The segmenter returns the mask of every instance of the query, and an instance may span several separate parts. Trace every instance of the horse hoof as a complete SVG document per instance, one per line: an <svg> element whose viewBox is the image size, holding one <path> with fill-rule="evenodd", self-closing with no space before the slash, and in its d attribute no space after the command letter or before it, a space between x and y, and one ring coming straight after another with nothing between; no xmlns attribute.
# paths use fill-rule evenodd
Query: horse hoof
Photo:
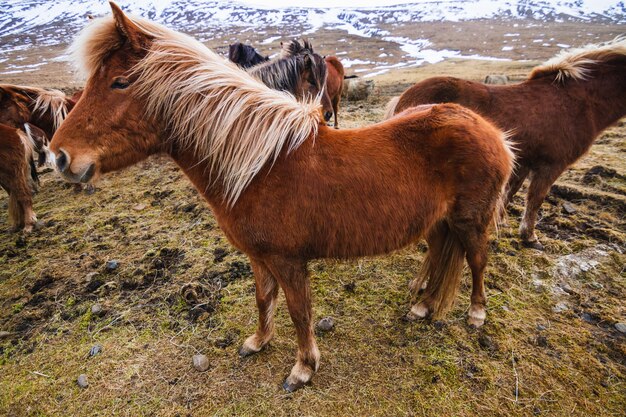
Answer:
<svg viewBox="0 0 626 417"><path fill-rule="evenodd" d="M414 305L406 316L407 320L413 321L426 318L429 314L429 310L427 306L423 303L419 303L419 304Z"/></svg>
<svg viewBox="0 0 626 417"><path fill-rule="evenodd" d="M544 250L544 246L537 240L533 240L535 241L522 241L522 244L524 247L538 250L542 251Z"/></svg>
<svg viewBox="0 0 626 417"><path fill-rule="evenodd" d="M480 326L484 325L485 319L483 318L473 317L469 316L467 322L470 327L477 328L482 327Z"/></svg>
<svg viewBox="0 0 626 417"><path fill-rule="evenodd" d="M307 383L299 381L295 383L291 383L286 380L285 380L282 386L285 391L289 393L292 393L300 389L306 385L307 385Z"/></svg>
<svg viewBox="0 0 626 417"><path fill-rule="evenodd" d="M257 353L262 349L256 350L250 348L245 345L243 345L239 350L238 353L241 358L243 358L248 357Z"/></svg>

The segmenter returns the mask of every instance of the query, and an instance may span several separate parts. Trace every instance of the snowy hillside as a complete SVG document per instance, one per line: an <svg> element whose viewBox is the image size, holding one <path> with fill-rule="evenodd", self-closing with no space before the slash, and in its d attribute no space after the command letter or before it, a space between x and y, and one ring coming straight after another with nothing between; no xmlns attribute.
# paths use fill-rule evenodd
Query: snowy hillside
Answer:
<svg viewBox="0 0 626 417"><path fill-rule="evenodd" d="M257 41L262 45L274 42L280 35L292 37L315 34L319 29L344 31L346 35L378 39L400 45L401 50L416 63L431 62L460 55L456 50L429 50L430 41L398 29L421 22L458 22L476 19L523 20L531 22L604 22L612 24L626 22L626 0L419 0L414 2L386 0L323 0L298 2L283 0L220 1L182 0L151 1L147 0L118 1L124 10L164 23L173 28L189 33L203 41L214 39L219 35L252 32L256 34L274 33ZM24 66L16 63L3 67L3 63L22 51L67 45L73 37L87 22L87 15L100 16L110 12L108 2L103 0L3 0L0 4L0 75L22 70L33 71L45 64L46 57L42 57L42 62Z"/></svg>

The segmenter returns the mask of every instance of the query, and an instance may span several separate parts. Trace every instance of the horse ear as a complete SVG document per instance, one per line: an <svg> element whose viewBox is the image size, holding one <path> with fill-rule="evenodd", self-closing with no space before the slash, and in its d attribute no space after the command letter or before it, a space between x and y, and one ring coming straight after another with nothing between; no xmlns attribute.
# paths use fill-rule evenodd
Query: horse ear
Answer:
<svg viewBox="0 0 626 417"><path fill-rule="evenodd" d="M113 15L118 31L122 37L126 39L135 51L140 51L144 49L149 39L148 36L139 29L136 24L131 21L124 13L118 5L113 2L109 2Z"/></svg>
<svg viewBox="0 0 626 417"><path fill-rule="evenodd" d="M313 67L313 60L311 54L308 53L304 55L304 58L305 68L310 69Z"/></svg>

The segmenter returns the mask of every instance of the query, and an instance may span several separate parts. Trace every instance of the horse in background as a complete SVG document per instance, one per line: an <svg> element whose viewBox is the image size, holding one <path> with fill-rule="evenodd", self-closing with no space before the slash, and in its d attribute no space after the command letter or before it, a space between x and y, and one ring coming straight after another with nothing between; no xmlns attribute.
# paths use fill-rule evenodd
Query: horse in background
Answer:
<svg viewBox="0 0 626 417"><path fill-rule="evenodd" d="M327 69L327 74L325 87L331 104L334 117L334 127L338 129L338 113L339 105L343 91L344 83L344 79L353 78L357 76L345 76L344 68L339 59L335 56L325 56L324 59ZM295 55L305 53L313 53L313 47L308 41L304 41L303 45L298 44L295 48L293 45L283 45L282 52L283 56Z"/></svg>
<svg viewBox="0 0 626 417"><path fill-rule="evenodd" d="M320 354L314 337L308 262L313 259L334 258L344 259L388 253L425 237L430 250L413 287L418 289L424 280L429 281L420 301L412 307L408 318L439 316L451 307L459 286L465 257L473 274L469 323L478 326L484 322L486 297L482 280L487 261L489 230L497 214L497 206L513 166L513 156L502 132L477 114L456 104L426 106L409 110L389 121L356 129L335 130L327 127L320 118L319 98L298 102L293 96L268 88L248 73L227 62L196 40L147 20L126 15L112 2L113 15L94 20L72 44L73 57L87 79L84 95L50 142L59 173L69 181L89 182L109 172L131 166L153 154L164 153L172 157L211 206L217 221L231 243L249 257L254 274L259 319L257 331L246 340L239 352L243 357L261 351L274 336L273 314L281 286L297 334L298 350L295 364L282 387L291 392L309 382L319 366ZM96 114L99 123L87 123Z"/></svg>
<svg viewBox="0 0 626 417"><path fill-rule="evenodd" d="M256 49L250 45L248 45L238 42L230 45L228 59L243 68L249 68L267 61L269 61L269 57L265 57L258 53Z"/></svg>
<svg viewBox="0 0 626 417"><path fill-rule="evenodd" d="M586 153L600 133L626 115L626 38L620 37L610 42L564 51L540 66L535 67L524 82L511 85L490 85L449 77L432 77L416 84L388 104L387 118L419 104L453 102L468 107L489 119L502 129L511 132L511 139L517 151L517 167L508 184L506 202L510 202L528 176L530 181L523 218L520 225L520 237L526 246L542 249L535 232L538 211L551 186L564 171Z"/></svg>
<svg viewBox="0 0 626 417"><path fill-rule="evenodd" d="M14 230L23 229L23 233L29 233L36 225L37 219L33 209L32 197L34 185L28 182L32 177L31 171L34 167L32 163L32 155L36 146L22 130L0 123L0 168L0 185L9 195L9 220Z"/></svg>
<svg viewBox="0 0 626 417"><path fill-rule="evenodd" d="M308 41L304 40L302 44L296 40L281 44L282 51L280 57L246 69L249 73L271 88L291 93L298 101L305 101L320 95L323 115L326 122L332 117L333 111L332 104L325 87L327 79L327 66L322 57L314 52ZM294 54L290 51L299 51Z"/></svg>
<svg viewBox="0 0 626 417"><path fill-rule="evenodd" d="M53 162L48 160L48 145L53 135L81 96L82 90L77 91L72 97L68 97L62 92L58 90L27 86L7 84L0 84L0 123L19 129L24 132L33 144L33 149L38 158L37 165L41 167L47 162ZM39 184L39 178L34 159L31 157L29 163L33 190L37 191ZM93 184L87 186L87 193L93 192ZM82 191L82 185L78 185L75 191Z"/></svg>

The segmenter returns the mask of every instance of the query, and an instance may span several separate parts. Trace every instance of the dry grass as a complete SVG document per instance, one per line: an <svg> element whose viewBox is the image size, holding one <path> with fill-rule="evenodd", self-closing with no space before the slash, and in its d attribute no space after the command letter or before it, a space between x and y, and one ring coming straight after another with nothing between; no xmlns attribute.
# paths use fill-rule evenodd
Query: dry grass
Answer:
<svg viewBox="0 0 626 417"><path fill-rule="evenodd" d="M205 204L175 166L159 157L103 179L95 195L75 194L52 173L44 174L41 193L35 197L35 209L46 227L25 238L2 231L0 238L0 331L13 332L0 340L0 414L5 415L430 415L622 415L626 404L626 340L612 326L617 321L626 321L626 280L624 251L626 236L623 207L601 193L624 196L626 181L619 178L598 178L594 185L580 182L589 167L600 164L624 175L625 125L610 129L588 155L559 180L559 185L584 190L590 198L570 200L578 211L570 216L562 213L563 196L552 194L543 205L539 234L546 247L545 253L518 247L516 230L523 197L519 195L510 211L510 223L493 243L487 279L488 317L485 327L473 331L464 324L469 292L467 272L457 306L444 321L408 323L401 319L411 306L407 286L423 260L424 245L413 246L387 257L347 262L324 261L311 264L315 317L333 316L336 329L317 338L323 360L311 386L288 396L279 387L294 362L295 335L282 298L277 315L277 335L267 350L247 360L238 359L237 348L256 327L254 287L245 257L230 247ZM421 78L443 72L481 80L487 72L523 73L530 64L451 61L379 77L369 100L345 103L340 122L344 128L380 120L387 99ZM560 277L553 271L558 258L600 245L609 249L596 268L576 276ZM200 374L191 367L191 355L204 352L212 362L209 371ZM181 289L191 281L205 290L189 305L181 294ZM0 195L0 225L7 226L6 195ZM80 390L75 381L79 374L86 373L91 386ZM87 275L94 271L102 286L88 289ZM91 314L91 306L98 301L107 312L102 318ZM118 259L120 267L111 273L105 272L105 261ZM102 344L103 352L89 359L87 353L94 344ZM570 308L558 314L551 309L560 301Z"/></svg>

